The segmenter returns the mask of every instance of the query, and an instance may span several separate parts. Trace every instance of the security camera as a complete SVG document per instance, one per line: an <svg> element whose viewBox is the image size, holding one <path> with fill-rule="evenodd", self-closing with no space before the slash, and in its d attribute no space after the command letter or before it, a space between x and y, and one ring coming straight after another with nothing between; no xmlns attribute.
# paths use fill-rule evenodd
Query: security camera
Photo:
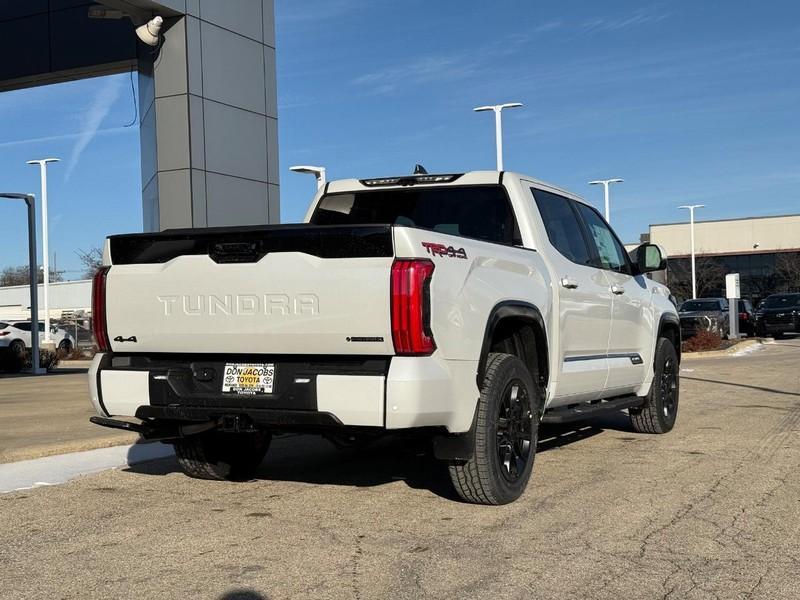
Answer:
<svg viewBox="0 0 800 600"><path fill-rule="evenodd" d="M753 248L756 249L761 245L757 242L753 244Z"/></svg>
<svg viewBox="0 0 800 600"><path fill-rule="evenodd" d="M146 44L154 47L158 45L160 40L160 34L163 23L163 17L157 16L151 20L135 29L136 34L141 41Z"/></svg>

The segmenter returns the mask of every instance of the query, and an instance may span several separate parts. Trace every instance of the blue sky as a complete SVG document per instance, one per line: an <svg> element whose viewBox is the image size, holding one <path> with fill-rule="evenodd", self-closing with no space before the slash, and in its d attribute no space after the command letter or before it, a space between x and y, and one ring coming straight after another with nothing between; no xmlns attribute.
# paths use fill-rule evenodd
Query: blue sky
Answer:
<svg viewBox="0 0 800 600"><path fill-rule="evenodd" d="M312 178L288 172L293 163L325 164L332 178L389 175L408 172L419 161L433 173L494 168L493 118L470 110L480 104L520 100L527 106L505 114L505 167L551 181L601 205L602 189L585 185L592 178L622 177L627 181L613 189L612 223L625 241L635 241L650 223L679 221L687 217L675 207L689 202L706 204L699 218L720 218L800 212L800 3L784 0L758 3L742 0L648 2L622 1L503 2L391 0L276 0L282 216L285 223L301 219L313 190ZM59 267L79 270L73 248L97 245L105 234L141 229L137 127L127 127L135 114L129 78L125 75L0 95L0 188L38 191L38 173L24 161L53 153L66 160L51 169L51 244L59 253ZM24 262L24 239L16 227L5 229L0 265ZM0 205L0 222L21 222L23 209Z"/></svg>

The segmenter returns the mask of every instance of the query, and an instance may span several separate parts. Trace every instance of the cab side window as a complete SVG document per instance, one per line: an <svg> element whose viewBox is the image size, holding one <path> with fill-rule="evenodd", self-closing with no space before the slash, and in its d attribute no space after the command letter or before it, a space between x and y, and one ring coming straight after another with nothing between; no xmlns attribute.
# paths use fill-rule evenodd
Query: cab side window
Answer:
<svg viewBox="0 0 800 600"><path fill-rule="evenodd" d="M564 197L537 189L531 188L532 192L551 244L565 257L571 261L581 265L588 266L592 265L593 260L586 237L584 235L580 221L574 209L570 200Z"/></svg>
<svg viewBox="0 0 800 600"><path fill-rule="evenodd" d="M575 203L597 252L598 267L604 269L630 274L630 267L625 250L603 218L590 206L580 203Z"/></svg>

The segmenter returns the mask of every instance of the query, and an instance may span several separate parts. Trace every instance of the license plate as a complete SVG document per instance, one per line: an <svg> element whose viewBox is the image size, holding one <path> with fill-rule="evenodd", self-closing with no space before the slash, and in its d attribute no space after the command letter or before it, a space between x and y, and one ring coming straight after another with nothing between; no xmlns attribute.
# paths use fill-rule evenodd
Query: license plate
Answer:
<svg viewBox="0 0 800 600"><path fill-rule="evenodd" d="M233 393L249 395L266 394L272 393L274 384L275 364L253 364L227 363L225 367L222 386L222 393Z"/></svg>

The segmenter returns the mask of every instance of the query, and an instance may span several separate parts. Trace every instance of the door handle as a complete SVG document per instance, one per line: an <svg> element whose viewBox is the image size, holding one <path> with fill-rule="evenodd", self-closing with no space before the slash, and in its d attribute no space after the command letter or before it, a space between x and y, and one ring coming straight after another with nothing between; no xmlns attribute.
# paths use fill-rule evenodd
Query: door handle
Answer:
<svg viewBox="0 0 800 600"><path fill-rule="evenodd" d="M567 289L573 289L578 288L578 283L574 279L567 277L563 277L560 281L561 286Z"/></svg>
<svg viewBox="0 0 800 600"><path fill-rule="evenodd" d="M617 295L621 295L625 293L625 292L624 288L615 284L611 286L611 292Z"/></svg>

